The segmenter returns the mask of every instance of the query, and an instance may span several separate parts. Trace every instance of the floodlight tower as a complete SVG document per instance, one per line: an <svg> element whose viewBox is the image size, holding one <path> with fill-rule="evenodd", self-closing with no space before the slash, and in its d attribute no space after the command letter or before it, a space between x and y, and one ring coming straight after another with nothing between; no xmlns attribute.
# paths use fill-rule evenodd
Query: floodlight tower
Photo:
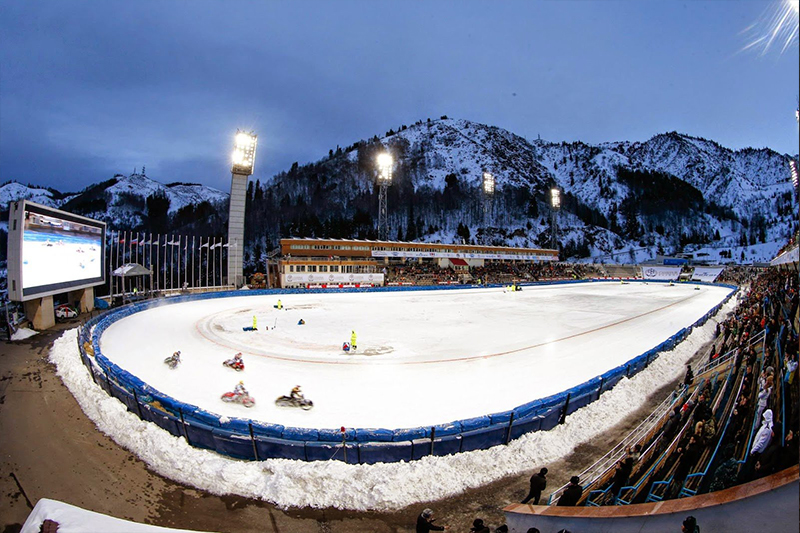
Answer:
<svg viewBox="0 0 800 533"><path fill-rule="evenodd" d="M243 268L244 232L246 193L248 178L253 172L257 140L257 135L252 132L248 133L237 130L232 157L232 178L229 209L228 254L228 283L238 288L244 284Z"/></svg>
<svg viewBox="0 0 800 533"><path fill-rule="evenodd" d="M483 172L483 204L484 226L487 225L492 212L495 189L495 178L490 172Z"/></svg>
<svg viewBox="0 0 800 533"><path fill-rule="evenodd" d="M560 191L556 186L550 190L551 196L551 209L552 247L553 249L558 250L558 215L561 205Z"/></svg>
<svg viewBox="0 0 800 533"><path fill-rule="evenodd" d="M379 155L377 159L378 169L379 201L379 215L378 226L379 240L388 240L389 231L387 213L387 188L391 184L392 176L393 159L389 153L384 152Z"/></svg>

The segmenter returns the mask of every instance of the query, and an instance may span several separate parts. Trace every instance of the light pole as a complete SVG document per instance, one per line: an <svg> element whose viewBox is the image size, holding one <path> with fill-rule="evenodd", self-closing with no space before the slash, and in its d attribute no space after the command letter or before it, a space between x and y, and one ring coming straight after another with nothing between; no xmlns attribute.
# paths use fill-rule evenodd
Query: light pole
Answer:
<svg viewBox="0 0 800 533"><path fill-rule="evenodd" d="M392 177L392 173L393 159L389 153L384 152L379 155L377 159L378 168L379 202L379 213L378 226L379 240L388 240L388 235L389 231L387 213L387 191L388 187L391 183Z"/></svg>
<svg viewBox="0 0 800 533"><path fill-rule="evenodd" d="M552 237L552 249L558 250L558 212L561 206L560 190L555 187L550 190L551 196L551 211L552 217L551 221Z"/></svg>
<svg viewBox="0 0 800 533"><path fill-rule="evenodd" d="M229 210L229 226L228 241L229 245L228 262L228 278L227 283L237 288L244 284L243 273L244 226L247 182L253 171L257 140L257 134L237 131L232 158L232 177Z"/></svg>

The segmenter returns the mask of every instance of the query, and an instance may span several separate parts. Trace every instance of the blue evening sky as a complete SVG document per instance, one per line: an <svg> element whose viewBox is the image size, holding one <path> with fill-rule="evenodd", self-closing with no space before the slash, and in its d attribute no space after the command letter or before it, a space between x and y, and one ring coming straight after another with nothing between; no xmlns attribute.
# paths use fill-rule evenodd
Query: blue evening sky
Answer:
<svg viewBox="0 0 800 533"><path fill-rule="evenodd" d="M744 47L769 29L760 23L779 3L755 0L617 1L294 1L66 1L4 0L0 6L0 181L13 180L72 191L146 164L148 176L161 182L194 181L228 191L230 182L229 159L235 129L255 130L260 138L254 178L269 177L291 165L318 160L334 149L419 120L444 115L498 126L533 140L601 142L622 140L643 141L658 133L673 130L712 139L729 148L768 147L783 153L798 153L798 128L795 118L799 73L797 40L781 54L782 42L767 50Z"/></svg>

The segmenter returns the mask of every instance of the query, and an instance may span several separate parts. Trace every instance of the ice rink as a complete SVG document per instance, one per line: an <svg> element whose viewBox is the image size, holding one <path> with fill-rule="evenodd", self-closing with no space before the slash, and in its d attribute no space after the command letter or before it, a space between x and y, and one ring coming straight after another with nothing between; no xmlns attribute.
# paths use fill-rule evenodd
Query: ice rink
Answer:
<svg viewBox="0 0 800 533"><path fill-rule="evenodd" d="M431 425L508 410L518 405L568 389L642 354L691 324L724 299L731 289L687 284L593 282L589 283L525 287L522 292L506 293L500 288L478 289L281 295L284 310L274 308L279 296L244 296L166 305L134 314L111 325L101 337L100 346L105 357L167 395L221 415L243 417L297 427L336 428L340 426L390 429ZM299 383L315 407L309 411L276 407L273 401ZM257 403L251 408L222 402L219 397L242 379ZM222 366L222 361L239 351L243 352L246 369L240 373ZM177 350L182 351L182 364L172 371L162 361ZM352 329L358 334L356 353L343 353L342 342L349 341ZM259 331L245 332L241 328L251 326L255 315Z"/></svg>

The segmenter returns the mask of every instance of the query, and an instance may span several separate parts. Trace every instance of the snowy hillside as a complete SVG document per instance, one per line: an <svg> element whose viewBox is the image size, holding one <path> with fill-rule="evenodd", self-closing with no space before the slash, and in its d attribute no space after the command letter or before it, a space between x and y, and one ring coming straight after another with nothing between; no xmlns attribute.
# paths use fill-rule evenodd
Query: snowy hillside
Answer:
<svg viewBox="0 0 800 533"><path fill-rule="evenodd" d="M51 207L58 207L64 203L69 197L65 198L61 195L58 195L52 191L41 188L28 186L12 181L0 187L0 202L1 210L7 209L10 202L26 199L44 205Z"/></svg>
<svg viewBox="0 0 800 533"><path fill-rule="evenodd" d="M644 142L612 142L596 145L528 140L500 128L444 117L390 130L384 136L356 142L345 149L332 150L328 158L280 174L268 180L251 198L253 207L247 217L254 236L307 236L375 238L377 195L374 186L376 154L388 149L394 157L393 181L389 191L389 215L392 239L455 242L467 241L524 246L549 246L551 233L549 191L555 185L562 190L562 208L558 217L559 247L565 257L593 257L608 261L642 261L659 253L698 252L711 261L767 261L796 229L796 203L788 178L788 155L765 149L730 150L714 142L674 132L659 134ZM497 190L489 213L484 216L481 183L484 170L496 176Z"/></svg>
<svg viewBox="0 0 800 533"><path fill-rule="evenodd" d="M86 188L64 205L65 209L93 218L105 221L113 228L135 229L148 227L155 218L164 218L160 231L169 229L166 219L175 216L185 209L191 209L205 202L213 206L217 210L227 206L228 194L215 189L196 184L177 183L165 185L147 177L143 172L135 172L128 176L117 175L112 179Z"/></svg>

